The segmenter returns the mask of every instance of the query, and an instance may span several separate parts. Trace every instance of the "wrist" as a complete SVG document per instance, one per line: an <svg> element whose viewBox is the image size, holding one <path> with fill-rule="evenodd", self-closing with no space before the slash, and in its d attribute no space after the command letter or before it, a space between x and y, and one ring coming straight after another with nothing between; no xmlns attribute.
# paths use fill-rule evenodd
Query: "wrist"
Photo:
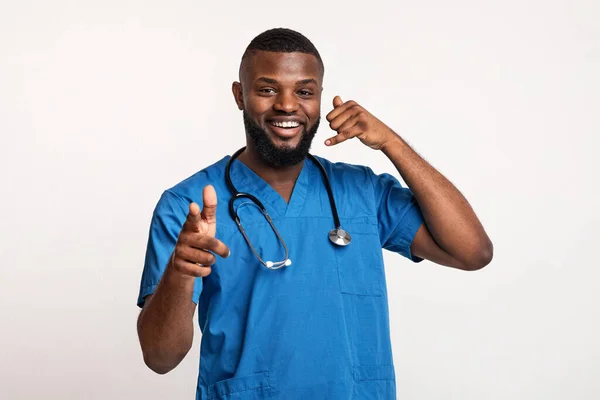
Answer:
<svg viewBox="0 0 600 400"><path fill-rule="evenodd" d="M195 276L188 275L181 272L178 269L175 265L174 258L174 253L168 262L167 267L165 272L166 278L172 284L176 284L179 286L184 286L187 284L193 284L196 278Z"/></svg>
<svg viewBox="0 0 600 400"><path fill-rule="evenodd" d="M381 151L387 154L392 149L395 147L403 144L403 142L400 136L396 133L392 131L391 131L387 140L383 142L380 148Z"/></svg>

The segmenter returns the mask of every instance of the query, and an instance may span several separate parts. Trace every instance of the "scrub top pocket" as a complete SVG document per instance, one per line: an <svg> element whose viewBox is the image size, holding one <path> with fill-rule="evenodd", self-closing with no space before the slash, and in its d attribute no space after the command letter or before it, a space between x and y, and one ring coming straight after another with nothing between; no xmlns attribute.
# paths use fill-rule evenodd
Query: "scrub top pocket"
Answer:
<svg viewBox="0 0 600 400"><path fill-rule="evenodd" d="M269 375L266 371L260 373L228 379L208 386L208 400L225 399L229 400L238 399L244 399L248 400L253 399L264 399L271 398L271 388L269 380Z"/></svg>
<svg viewBox="0 0 600 400"><path fill-rule="evenodd" d="M356 220L343 221L341 226L350 233L352 239L350 244L344 247L337 247L335 251L339 277L341 293L366 296L383 296L385 285L382 249L377 226L369 221L361 218Z"/></svg>

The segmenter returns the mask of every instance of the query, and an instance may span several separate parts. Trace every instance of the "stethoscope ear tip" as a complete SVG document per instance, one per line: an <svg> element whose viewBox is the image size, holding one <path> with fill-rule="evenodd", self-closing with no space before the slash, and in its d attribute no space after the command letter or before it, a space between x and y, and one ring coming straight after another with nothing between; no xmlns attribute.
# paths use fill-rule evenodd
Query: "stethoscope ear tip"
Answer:
<svg viewBox="0 0 600 400"><path fill-rule="evenodd" d="M281 262L265 261L264 265L268 268L271 269L278 269L283 267L284 266L290 266L292 263L291 258L290 260L289 258L282 262Z"/></svg>

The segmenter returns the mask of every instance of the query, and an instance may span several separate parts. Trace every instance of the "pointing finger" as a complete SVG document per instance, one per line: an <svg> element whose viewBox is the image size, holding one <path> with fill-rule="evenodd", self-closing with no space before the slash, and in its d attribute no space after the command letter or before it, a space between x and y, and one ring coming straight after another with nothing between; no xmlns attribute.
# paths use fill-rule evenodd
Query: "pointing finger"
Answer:
<svg viewBox="0 0 600 400"><path fill-rule="evenodd" d="M217 197L216 191L212 185L206 185L203 191L203 203L202 216L206 222L211 223L215 223L216 219Z"/></svg>
<svg viewBox="0 0 600 400"><path fill-rule="evenodd" d="M199 222L201 221L201 215L199 205L194 202L192 202L189 206L189 211L187 217L187 221L191 224L195 225Z"/></svg>

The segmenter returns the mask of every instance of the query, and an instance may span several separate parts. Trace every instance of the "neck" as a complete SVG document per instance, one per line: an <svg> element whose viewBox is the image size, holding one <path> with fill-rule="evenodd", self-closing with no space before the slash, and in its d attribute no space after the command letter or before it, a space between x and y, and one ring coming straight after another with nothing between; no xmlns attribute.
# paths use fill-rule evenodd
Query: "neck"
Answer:
<svg viewBox="0 0 600 400"><path fill-rule="evenodd" d="M293 187L303 167L303 162L290 166L285 166L275 167L264 162L264 161L251 146L247 146L245 150L239 155L238 160L240 161L252 170L271 186L276 189L278 188Z"/></svg>

